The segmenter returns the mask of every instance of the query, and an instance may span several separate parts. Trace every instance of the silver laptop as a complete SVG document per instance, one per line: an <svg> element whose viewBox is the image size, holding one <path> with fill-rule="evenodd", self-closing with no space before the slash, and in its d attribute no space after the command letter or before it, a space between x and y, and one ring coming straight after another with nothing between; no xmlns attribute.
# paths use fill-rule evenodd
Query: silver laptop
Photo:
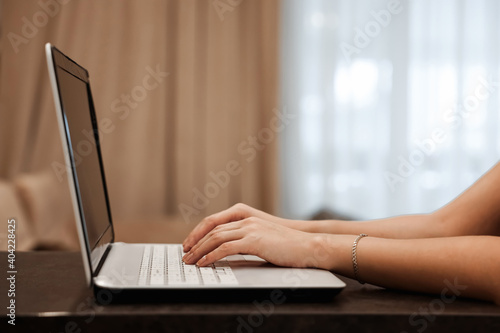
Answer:
<svg viewBox="0 0 500 333"><path fill-rule="evenodd" d="M229 256L215 263L210 267L198 267L194 265L185 265L181 259L183 252L181 244L146 244L114 242L114 233L97 128L97 121L90 86L88 71L79 65L47 42L46 51L48 66L64 153L71 196L79 237L87 284L96 290L123 291L138 291L142 295L162 293L175 292L183 298L194 293L199 297L205 291L210 291L216 297L221 297L225 294L240 295L247 294L255 297L272 295L273 291L280 290L287 296L298 296L309 297L314 300L329 298L339 292L346 285L329 271L314 269L286 268L272 265L258 257L249 255L237 255ZM85 154L75 162L75 152L85 148Z"/></svg>

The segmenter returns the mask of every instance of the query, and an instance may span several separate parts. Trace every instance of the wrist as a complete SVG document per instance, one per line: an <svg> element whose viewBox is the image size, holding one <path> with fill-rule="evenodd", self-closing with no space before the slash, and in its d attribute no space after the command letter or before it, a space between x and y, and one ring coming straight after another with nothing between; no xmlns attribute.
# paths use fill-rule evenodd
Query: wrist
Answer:
<svg viewBox="0 0 500 333"><path fill-rule="evenodd" d="M334 230L335 221L317 220L294 220L293 223L295 229L305 232L318 234L319 233L333 233L332 230Z"/></svg>
<svg viewBox="0 0 500 333"><path fill-rule="evenodd" d="M340 224L344 221L334 220L313 220L311 221L305 221L303 222L307 222L306 225L307 231L312 233L316 233L337 234L342 234L341 229L341 225Z"/></svg>
<svg viewBox="0 0 500 333"><path fill-rule="evenodd" d="M339 244L335 241L336 235L333 235L321 233L315 233L311 235L312 248L311 253L312 261L315 265L310 265L315 267L328 270L335 271L338 266L338 261L337 254L339 250Z"/></svg>
<svg viewBox="0 0 500 333"><path fill-rule="evenodd" d="M311 232L308 227L308 222L310 221L297 220L280 218L277 222L277 223L289 228L304 232Z"/></svg>
<svg viewBox="0 0 500 333"><path fill-rule="evenodd" d="M357 236L355 235L343 235L321 234L315 234L313 237L313 257L318 264L316 267L332 271L345 276L353 276L352 255L352 246Z"/></svg>

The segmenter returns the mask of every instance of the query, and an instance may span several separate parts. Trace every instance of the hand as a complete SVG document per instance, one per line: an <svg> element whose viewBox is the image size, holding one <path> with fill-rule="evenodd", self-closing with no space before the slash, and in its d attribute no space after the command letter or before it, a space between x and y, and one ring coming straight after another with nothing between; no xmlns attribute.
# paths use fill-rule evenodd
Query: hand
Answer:
<svg viewBox="0 0 500 333"><path fill-rule="evenodd" d="M183 259L188 264L196 263L200 266L206 266L229 255L242 253L255 255L276 265L294 267L308 267L315 266L314 256L316 253L315 242L318 237L312 234L289 228L274 222L267 221L256 217L249 217L232 223L220 224L214 228L193 246Z"/></svg>
<svg viewBox="0 0 500 333"><path fill-rule="evenodd" d="M236 221L240 221L250 217L255 217L282 225L293 227L293 221L282 219L240 203L235 205L228 209L205 218L196 226L186 238L183 243L184 252L187 252L208 233L217 226L220 225Z"/></svg>

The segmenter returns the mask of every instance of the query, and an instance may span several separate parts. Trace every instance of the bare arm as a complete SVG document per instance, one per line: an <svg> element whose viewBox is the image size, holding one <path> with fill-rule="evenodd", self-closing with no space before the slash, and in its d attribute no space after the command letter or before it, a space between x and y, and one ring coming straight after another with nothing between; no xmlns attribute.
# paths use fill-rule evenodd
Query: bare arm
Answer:
<svg viewBox="0 0 500 333"><path fill-rule="evenodd" d="M435 213L436 217L443 225L444 236L477 235L491 235L500 236L500 163L498 163L493 167L475 183L457 198L439 210Z"/></svg>
<svg viewBox="0 0 500 333"><path fill-rule="evenodd" d="M493 301L500 305L500 261L497 256L500 251L500 238L488 236L465 236L456 237L421 239L387 239L371 237L362 238L358 243L357 256L360 279L366 282L384 287L445 295L464 296ZM349 277L353 277L352 255L351 250L355 236L343 235L327 235L316 236L315 243L316 250L313 258L317 258L318 266ZM331 255L321 257L317 255L323 251ZM454 293L451 286L456 285Z"/></svg>
<svg viewBox="0 0 500 333"><path fill-rule="evenodd" d="M349 221L333 220L311 221L300 221L303 223L292 224L299 230L315 233L344 234L349 235L364 233L377 237L406 239L404 238L422 238L439 237L445 234L443 225L435 214L420 214L416 215L406 215L367 221Z"/></svg>

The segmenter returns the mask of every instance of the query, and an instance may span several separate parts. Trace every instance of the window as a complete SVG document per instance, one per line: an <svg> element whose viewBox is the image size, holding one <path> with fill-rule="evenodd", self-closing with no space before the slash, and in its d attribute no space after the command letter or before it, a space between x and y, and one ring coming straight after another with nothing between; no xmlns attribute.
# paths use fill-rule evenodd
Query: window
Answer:
<svg viewBox="0 0 500 333"><path fill-rule="evenodd" d="M399 214L431 212L448 202L469 186L498 161L500 154L500 23L500 2L491 0L475 1L432 1L316 0L312 1L284 0L282 12L282 103L296 118L286 129L282 142L282 186L284 215L295 218L305 218L325 207L357 218L376 218Z"/></svg>

